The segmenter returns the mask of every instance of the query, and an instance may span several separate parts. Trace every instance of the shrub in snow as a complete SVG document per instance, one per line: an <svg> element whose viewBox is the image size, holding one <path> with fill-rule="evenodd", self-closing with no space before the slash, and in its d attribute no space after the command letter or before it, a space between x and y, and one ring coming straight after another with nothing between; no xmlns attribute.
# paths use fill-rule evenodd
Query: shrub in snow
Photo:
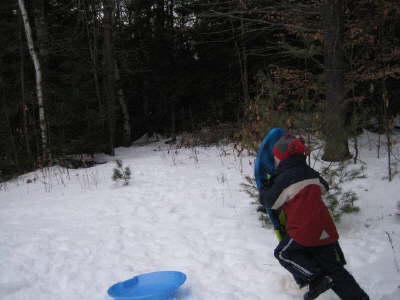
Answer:
<svg viewBox="0 0 400 300"><path fill-rule="evenodd" d="M259 194L256 184L255 178L248 176L245 177L246 182L242 183L241 186L242 186L244 191L255 201L251 203L257 205L257 212L259 212L259 218L262 223L264 227L270 227L272 224L267 214L265 209L260 203L258 200Z"/></svg>
<svg viewBox="0 0 400 300"><path fill-rule="evenodd" d="M324 198L333 218L338 222L343 213L349 213L358 212L360 208L355 205L355 203L358 199L357 194L351 190L346 191L342 188L343 183L348 183L353 180L365 178L364 172L365 168L362 164L360 167L350 167L350 161L338 163L337 165L331 165L322 169L321 172L322 177L328 182L330 187L329 192Z"/></svg>
<svg viewBox="0 0 400 300"><path fill-rule="evenodd" d="M321 172L322 177L329 183L330 189L328 194L323 198L331 214L335 221L339 221L341 216L345 213L351 213L358 212L360 208L355 205L355 203L358 199L357 194L351 190L344 190L342 185L356 179L365 178L364 171L364 166L356 168L354 167L350 168L350 162L343 162L336 165L323 168ZM256 186L255 179L249 176L245 176L246 182L242 183L243 190L254 200L253 204L257 205L257 210L260 214L259 218L265 227L270 227L272 224L263 206L259 203L258 198L259 194Z"/></svg>
<svg viewBox="0 0 400 300"><path fill-rule="evenodd" d="M129 167L130 166L128 166L124 168L121 160L116 160L116 168L113 169L113 173L112 177L113 181L117 182L123 182L124 185L129 185L129 184L131 177L131 171Z"/></svg>
<svg viewBox="0 0 400 300"><path fill-rule="evenodd" d="M253 177L247 176L245 177L246 181L246 182L241 184L241 187L242 185L244 191L252 198L257 200L258 198L258 191L256 185L255 179Z"/></svg>

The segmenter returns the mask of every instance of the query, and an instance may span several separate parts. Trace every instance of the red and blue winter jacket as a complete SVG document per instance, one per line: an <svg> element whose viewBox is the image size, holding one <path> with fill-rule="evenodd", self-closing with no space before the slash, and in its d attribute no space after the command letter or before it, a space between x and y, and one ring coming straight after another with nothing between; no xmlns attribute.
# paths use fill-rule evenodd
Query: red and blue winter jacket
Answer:
<svg viewBox="0 0 400 300"><path fill-rule="evenodd" d="M308 247L326 245L338 241L338 234L334 223L325 204L322 199L322 194L326 193L329 187L326 181L321 177L319 173L307 165L305 155L293 155L281 161L277 169L277 175L271 188L261 190L260 196L260 200L264 207L268 209L278 210L282 209L287 217L286 230L287 234L300 244Z"/></svg>

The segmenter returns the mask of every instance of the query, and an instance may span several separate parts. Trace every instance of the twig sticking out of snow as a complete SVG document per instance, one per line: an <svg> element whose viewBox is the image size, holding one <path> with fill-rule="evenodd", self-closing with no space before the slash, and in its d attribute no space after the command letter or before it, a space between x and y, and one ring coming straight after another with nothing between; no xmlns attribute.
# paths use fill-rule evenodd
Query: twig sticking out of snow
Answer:
<svg viewBox="0 0 400 300"><path fill-rule="evenodd" d="M393 257L395 266L398 273L400 273L400 269L399 264L397 260L395 249L393 243L391 236L386 230L385 232L387 236L393 252Z"/></svg>

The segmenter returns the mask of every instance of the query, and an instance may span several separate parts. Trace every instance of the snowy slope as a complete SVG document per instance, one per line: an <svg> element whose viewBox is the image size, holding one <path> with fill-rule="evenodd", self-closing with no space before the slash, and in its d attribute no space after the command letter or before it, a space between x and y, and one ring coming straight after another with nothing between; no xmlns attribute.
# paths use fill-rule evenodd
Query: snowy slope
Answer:
<svg viewBox="0 0 400 300"><path fill-rule="evenodd" d="M272 254L277 242L272 232L262 227L252 201L240 186L246 174L252 174L252 158L242 154L239 158L230 147L222 147L170 150L166 144L157 144L117 149L117 157L132 169L132 180L129 186L116 185L111 179L114 164L108 156L109 162L89 169L69 170L57 167L24 175L16 180L1 185L0 198L0 299L82 300L109 299L106 295L107 288L115 282L125 280L139 273L161 270L181 270L189 276L187 281L177 296L177 300L231 300L300 299L304 291L299 291L288 273L277 262ZM386 175L386 158L376 159L376 136L363 135L363 147L360 158L368 164L367 178L349 183L349 187L359 193L360 214L344 217L339 227L342 246L349 264L348 268L373 299L386 300L400 299L400 272L397 268L400 258L400 221L396 215L396 203L400 200L399 175L390 183L381 179ZM333 293L328 292L318 299L338 299ZM394 249L388 241L390 236Z"/></svg>

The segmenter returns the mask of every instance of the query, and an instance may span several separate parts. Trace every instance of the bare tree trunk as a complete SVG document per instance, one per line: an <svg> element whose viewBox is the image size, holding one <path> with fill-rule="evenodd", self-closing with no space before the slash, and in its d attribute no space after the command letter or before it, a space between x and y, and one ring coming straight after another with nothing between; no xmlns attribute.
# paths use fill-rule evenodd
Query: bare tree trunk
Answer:
<svg viewBox="0 0 400 300"><path fill-rule="evenodd" d="M24 0L18 0L19 6L23 20L26 35L29 51L33 61L35 69L36 79L36 85L37 97L39 113L39 122L41 134L42 158L43 162L47 161L50 155L48 147L48 135L46 123L44 104L44 100L42 82L42 71L40 62L38 54L34 47L34 42L32 36L32 32L24 2Z"/></svg>
<svg viewBox="0 0 400 300"><path fill-rule="evenodd" d="M243 97L246 103L250 100L248 81L248 77L247 48L245 42L243 41L245 32L246 32L245 27L245 23L243 17L240 20L240 42L238 42L235 36L235 27L231 18L231 25L233 37L234 42L238 58L239 65L240 69L241 81ZM244 10L246 9L246 5L243 0L239 0L239 6Z"/></svg>
<svg viewBox="0 0 400 300"><path fill-rule="evenodd" d="M388 180L391 181L392 181L393 176L392 171L392 160L391 156L392 148L392 142L390 132L389 130L386 131L387 147L387 155L388 161L387 159L388 165Z"/></svg>
<svg viewBox="0 0 400 300"><path fill-rule="evenodd" d="M171 118L170 116L171 122L171 135L174 140L176 139L176 103L177 101L176 96L173 95L170 100L171 106Z"/></svg>
<svg viewBox="0 0 400 300"><path fill-rule="evenodd" d="M37 49L40 55L41 64L42 70L46 71L45 70L45 66L47 62L47 58L49 53L48 46L48 31L46 23L45 10L45 0L36 0L34 10L34 17L35 29L37 45Z"/></svg>
<svg viewBox="0 0 400 300"><path fill-rule="evenodd" d="M324 7L324 12L323 16L324 24L324 60L326 87L326 122L324 127L325 145L323 159L329 161L341 161L351 157L348 146L348 142L344 124L344 101L345 97L344 74L344 54L343 50L344 38L344 5L343 0L326 0Z"/></svg>
<svg viewBox="0 0 400 300"><path fill-rule="evenodd" d="M22 102L21 106L23 114L23 128L24 136L26 151L28 158L31 159L32 157L32 153L29 140L28 119L27 113L28 109L28 107L26 103L25 92L25 71L24 73L25 66L24 49L23 38L24 30L22 22L22 18L20 18L19 21L19 31L20 53L20 70L21 96Z"/></svg>
<svg viewBox="0 0 400 300"><path fill-rule="evenodd" d="M122 140L122 144L125 146L129 146L132 140L131 128L131 124L130 117L126 101L124 92L122 86L120 71L117 58L114 58L115 81L115 85L117 94L118 101L121 108L123 125ZM115 24L122 25L121 3L117 1L116 6L116 17ZM117 29L114 36L118 37L120 34L119 29L118 31L119 26L115 26Z"/></svg>
<svg viewBox="0 0 400 300"><path fill-rule="evenodd" d="M151 124L150 107L150 102L148 94L149 86L150 86L148 82L148 75L144 74L143 80L142 97L142 102L143 106L142 107L143 117L142 121L144 125L145 131L149 136L152 135L153 131L153 126L152 128Z"/></svg>
<svg viewBox="0 0 400 300"><path fill-rule="evenodd" d="M113 52L113 21L112 23L113 15L113 0L104 0L103 2L104 8L103 12L104 12L103 24L104 28L104 60L105 82L104 86L105 90L105 94L107 97L107 114L108 120L109 142L109 151L110 155L114 155L115 140L114 136L115 132L115 84L114 80L115 78Z"/></svg>
<svg viewBox="0 0 400 300"><path fill-rule="evenodd" d="M377 158L380 159L380 155L381 139L381 134L382 133L378 132L378 137L377 152Z"/></svg>
<svg viewBox="0 0 400 300"><path fill-rule="evenodd" d="M85 0L85 19L87 34L88 43L90 55L92 63L92 69L93 77L98 105L99 111L102 116L104 112L102 97L101 93L98 72L97 55L97 45L96 41L97 41L98 34L96 26L97 22L96 7L92 0L92 13L91 15L93 24L91 29L89 26L90 21L89 20L89 4ZM91 31L92 33L92 38L91 35Z"/></svg>
<svg viewBox="0 0 400 300"><path fill-rule="evenodd" d="M249 91L248 74L248 58L246 42L244 40L246 30L245 26L245 22L243 18L241 18L241 28L240 26L241 32L241 38L242 42L241 42L242 64L242 85L245 103L246 102L247 104L250 99ZM242 9L246 10L247 8L245 3L244 0L240 0L240 3L242 7Z"/></svg>
<svg viewBox="0 0 400 300"><path fill-rule="evenodd" d="M382 95L383 105L383 111L384 127L387 144L387 148L388 176L388 180L392 182L392 160L391 156L392 148L392 142L390 130L391 130L390 122L390 118L388 114L389 102L389 97L385 82L385 79L383 79L382 89L383 91Z"/></svg>
<svg viewBox="0 0 400 300"><path fill-rule="evenodd" d="M115 78L117 89L117 94L123 117L123 143L125 146L129 146L131 141L131 125L129 112L127 106L125 99L125 96L122 88L120 74L118 65L116 59L114 63L115 73Z"/></svg>
<svg viewBox="0 0 400 300"><path fill-rule="evenodd" d="M356 164L359 156L358 132L360 124L359 110L360 106L358 103L355 103L355 109L353 106L352 111L352 115L353 113L351 127L353 138L354 148L353 163ZM354 71L354 45L352 45L350 53L348 56L349 65L352 71L353 69ZM355 98L356 96L355 87L355 83L353 78L351 78L351 85L352 97Z"/></svg>
<svg viewBox="0 0 400 300"><path fill-rule="evenodd" d="M20 166L18 156L18 152L17 150L15 138L13 133L9 115L8 110L5 105L6 102L4 98L3 101L3 109L5 116L6 121L8 129L9 138L9 142L12 150L12 155L14 159L14 164L18 167L16 168L20 169Z"/></svg>

